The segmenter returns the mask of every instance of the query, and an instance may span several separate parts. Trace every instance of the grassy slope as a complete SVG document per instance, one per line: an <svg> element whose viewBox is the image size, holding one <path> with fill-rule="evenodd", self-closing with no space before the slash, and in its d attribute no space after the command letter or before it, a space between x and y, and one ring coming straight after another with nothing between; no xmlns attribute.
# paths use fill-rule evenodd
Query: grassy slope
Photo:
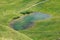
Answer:
<svg viewBox="0 0 60 40"><path fill-rule="evenodd" d="M16 31L13 30L7 26L3 25L0 25L0 40L33 40L31 39L25 35Z"/></svg>
<svg viewBox="0 0 60 40"><path fill-rule="evenodd" d="M19 11L25 8L26 8L31 5L37 2L37 0L36 1L32 0L27 0L27 2L24 0L9 0L11 1L7 0L0 0L0 40L33 40L31 39L25 35L21 33L15 31L10 28L9 27L9 23L12 19L13 18L17 16L22 16L16 12L18 12L19 9ZM7 28L7 26L8 26L8 27Z"/></svg>
<svg viewBox="0 0 60 40"><path fill-rule="evenodd" d="M49 1L43 4L40 4L30 9L29 10L41 12L52 15L52 18L44 21L39 21L35 23L35 24L32 28L25 30L21 30L20 32L24 33L30 37L35 40L58 40L60 37L60 0L49 0Z"/></svg>
<svg viewBox="0 0 60 40"><path fill-rule="evenodd" d="M28 30L24 30L22 31L22 30L20 32L24 33L33 39L35 40L55 40L57 39L60 38L60 32L59 31L60 31L60 27L59 27L60 26L60 16L59 16L60 14L59 14L60 13L60 0L51 0L50 1L43 4L40 4L30 9L30 10L32 10L32 11L38 11L39 12L47 13L53 15L53 18L49 20L41 21L41 22L37 22L35 23L36 25L34 27ZM3 1L7 1L7 2L4 2L4 4L0 4L0 24L2 24L2 25L0 25L0 38L1 40L7 39L8 40L9 38L14 40L16 40L17 37L17 40L20 40L21 39L21 40L26 40L27 39L27 40L31 40L29 38L26 37L25 36L20 34L21 34L13 30L12 29L7 27L9 23L12 20L13 17L20 16L20 14L16 13L21 10L28 7L36 2L38 2L39 0L27 0L27 2L23 0L17 0L17 1L16 0L13 0L13 1L8 1L8 0L0 0L0 3L2 3ZM11 35L13 35L12 37ZM3 26L3 25L5 25ZM59 32L57 33L57 32ZM10 33L8 34L8 33ZM4 32L5 32L5 33ZM18 35L18 36L17 36ZM15 36L16 36L16 37ZM24 37L23 36L24 36ZM3 38L3 39L2 38Z"/></svg>

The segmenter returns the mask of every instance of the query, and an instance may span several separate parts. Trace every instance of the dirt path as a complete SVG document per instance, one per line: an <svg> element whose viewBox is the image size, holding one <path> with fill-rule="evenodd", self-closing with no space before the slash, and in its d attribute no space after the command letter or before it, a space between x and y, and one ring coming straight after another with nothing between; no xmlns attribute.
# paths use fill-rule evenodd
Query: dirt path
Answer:
<svg viewBox="0 0 60 40"><path fill-rule="evenodd" d="M50 0L44 0L46 1L39 2L35 4L33 4L33 5L29 7L18 11L18 13L25 11L39 4L44 3Z"/></svg>

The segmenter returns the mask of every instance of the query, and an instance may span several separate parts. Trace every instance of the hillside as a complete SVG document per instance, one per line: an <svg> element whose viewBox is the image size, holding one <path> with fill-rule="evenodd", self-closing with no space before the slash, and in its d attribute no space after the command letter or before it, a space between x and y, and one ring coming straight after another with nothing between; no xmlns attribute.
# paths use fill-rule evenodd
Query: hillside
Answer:
<svg viewBox="0 0 60 40"><path fill-rule="evenodd" d="M47 0L45 3L45 0L0 0L0 40L60 40L60 0ZM9 24L12 20L15 20L12 18L24 16L20 13L25 11L30 11L37 12L41 12L45 14L48 14L52 16L53 17L45 20L43 20L35 21L34 24L35 25L31 27L33 28L29 28L24 30L17 30L17 31L12 28L11 27ZM39 3L43 1L44 1L44 3ZM37 5L36 6L36 4L37 4Z"/></svg>

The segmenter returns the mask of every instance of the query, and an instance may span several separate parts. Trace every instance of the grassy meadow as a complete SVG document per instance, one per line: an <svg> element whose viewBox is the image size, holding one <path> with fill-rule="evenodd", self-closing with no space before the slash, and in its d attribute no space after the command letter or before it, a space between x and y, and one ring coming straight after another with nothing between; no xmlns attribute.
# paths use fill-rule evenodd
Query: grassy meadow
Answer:
<svg viewBox="0 0 60 40"><path fill-rule="evenodd" d="M42 0L0 0L0 40L60 40L60 0L50 0L44 3L39 4L27 10L27 11L40 12L51 15L53 17L45 20L39 20L39 21L37 21L34 23L34 26L32 26L33 27L25 30L19 30L17 31L13 29L9 26L9 24L13 20L13 18L18 16L22 16L22 14L21 15L19 11L21 11L21 10L24 11L24 9L25 9L31 6L34 4L38 3L38 2L41 2ZM44 1L44 0L43 1Z"/></svg>

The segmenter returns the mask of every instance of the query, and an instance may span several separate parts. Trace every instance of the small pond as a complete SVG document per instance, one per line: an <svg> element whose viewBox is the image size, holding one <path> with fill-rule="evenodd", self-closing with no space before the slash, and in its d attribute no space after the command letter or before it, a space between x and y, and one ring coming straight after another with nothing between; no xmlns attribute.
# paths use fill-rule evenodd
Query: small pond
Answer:
<svg viewBox="0 0 60 40"><path fill-rule="evenodd" d="M34 13L29 14L20 19L19 19L15 21L12 22L14 23L10 23L11 27L16 30L21 30L26 29L33 26L34 22L39 20L43 20L51 17L50 15L38 12L34 12Z"/></svg>

